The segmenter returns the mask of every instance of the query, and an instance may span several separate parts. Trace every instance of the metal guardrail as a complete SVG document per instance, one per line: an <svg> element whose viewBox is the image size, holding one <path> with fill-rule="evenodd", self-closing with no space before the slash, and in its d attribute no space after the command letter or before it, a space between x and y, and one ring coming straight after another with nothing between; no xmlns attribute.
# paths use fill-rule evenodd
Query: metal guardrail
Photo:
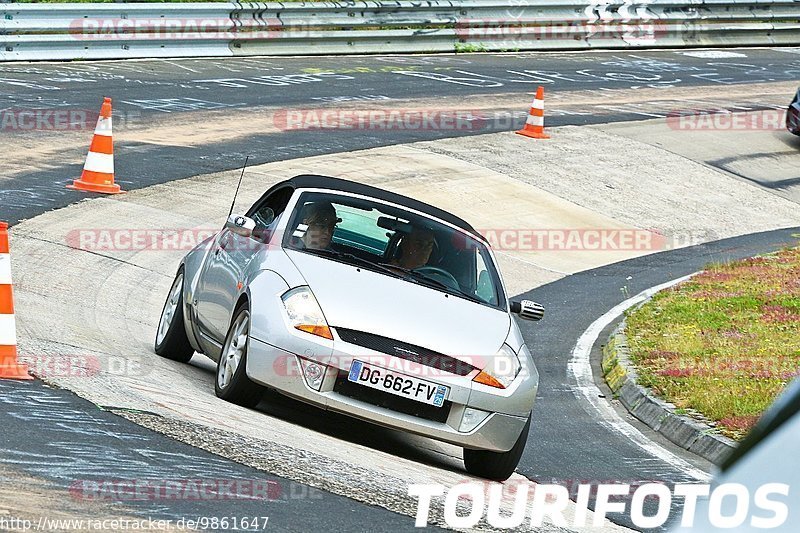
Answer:
<svg viewBox="0 0 800 533"><path fill-rule="evenodd" d="M347 2L243 3L185 3L27 4L3 3L0 24L0 61L212 56L287 55L411 52L557 50L601 48L655 48L662 47L800 45L800 0L597 0L593 2L572 0L431 0L355 1Z"/></svg>

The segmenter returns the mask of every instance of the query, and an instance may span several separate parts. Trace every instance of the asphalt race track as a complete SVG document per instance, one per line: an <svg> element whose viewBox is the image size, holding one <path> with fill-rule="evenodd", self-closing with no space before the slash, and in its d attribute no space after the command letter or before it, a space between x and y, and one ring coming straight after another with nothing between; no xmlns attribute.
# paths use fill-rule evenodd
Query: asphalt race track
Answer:
<svg viewBox="0 0 800 533"><path fill-rule="evenodd" d="M66 131L21 128L9 113L41 109L96 113L105 95L114 99L117 180L126 189L139 188L184 177L241 167L246 155L252 164L437 138L511 130L523 124L536 86L544 85L548 126L575 125L654 118L694 109L728 108L736 111L786 107L791 89L769 90L775 83L791 87L800 74L800 50L789 48L751 50L563 53L321 58L259 58L195 60L9 64L0 65L0 111L4 112L0 146L14 147L0 176L3 215L11 223L78 200L83 196L54 185L65 185L79 175L95 119L84 120ZM462 128L402 129L296 129L286 125L287 114L297 110L386 109L449 110L472 115L476 119ZM755 97L738 90L748 85L764 86Z"/></svg>
<svg viewBox="0 0 800 533"><path fill-rule="evenodd" d="M13 465L29 475L42 477L57 487L68 491L73 500L91 502L98 506L125 502L132 516L177 522L182 518L213 517L268 518L268 528L283 531L311 531L317 529L323 515L327 526L336 531L358 530L367 522L373 531L413 531L413 524L407 517L287 480L224 459L143 428L113 414L97 410L96 406L65 391L49 389L40 383L23 383L0 381L0 423L4 429L0 450L3 465ZM169 497L159 499L146 496L145 482L158 483L163 480L174 480L182 485ZM221 498L179 497L180 492L190 494L192 482L199 486L204 480L215 480ZM238 488L225 489L220 483L241 483ZM130 481L135 478L139 484L139 495Z"/></svg>
<svg viewBox="0 0 800 533"><path fill-rule="evenodd" d="M681 110L722 108L741 112L785 108L800 75L800 48L768 49L424 56L380 56L341 58L262 58L19 64L0 64L0 110L5 113L44 108L94 110L105 96L114 97L116 178L126 191L239 168L247 155L251 165L428 140L510 131L522 124L536 85L546 86L546 126L582 126L666 118ZM573 486L578 483L706 482L711 464L671 444L618 409L619 416L665 451L657 457L602 420L583 399L569 365L575 341L596 319L631 295L702 269L704 264L772 251L797 242L799 227L754 233L638 257L570 274L520 295L544 304L548 312L541 324L520 323L540 373L540 387L528 444L517 472L529 480ZM283 488L282 496L269 503L270 526L283 531L305 531L318 528L323 517L330 530L413 530L413 518L348 498L340 490L323 491L290 477L278 476L236 463L226 449L199 450L106 412L95 412L74 426L101 427L102 432L57 430L36 419L42 405L58 405L81 418L93 405L68 393L34 384L1 383L0 398L19 400L19 405L1 400L0 425L13 429L0 439L0 466L10 466L69 490L85 465L63 450L78 450L86 458L97 452L117 454L121 461L93 471L94 478L141 476L136 463L153 452L151 477L190 478L195 475L234 479L266 479ZM0 218L15 224L87 197L63 187L79 175L94 120L66 131L0 127L0 144L8 158L0 171ZM414 441L395 440L393 432L361 429L342 417L305 413L302 404L280 399L266 407L262 417L310 427L325 439L409 458L450 473L458 470L453 456L414 450ZM289 113L394 108L469 112L471 126L462 128L402 129L288 128ZM128 514L168 517L215 514L208 505L184 501L159 508L154 502L126 502ZM262 504L236 500L220 504L228 515L253 516ZM620 526L634 527L627 515L609 515ZM604 330L593 349L593 363L608 333ZM37 434L36 446L26 446L25 432Z"/></svg>

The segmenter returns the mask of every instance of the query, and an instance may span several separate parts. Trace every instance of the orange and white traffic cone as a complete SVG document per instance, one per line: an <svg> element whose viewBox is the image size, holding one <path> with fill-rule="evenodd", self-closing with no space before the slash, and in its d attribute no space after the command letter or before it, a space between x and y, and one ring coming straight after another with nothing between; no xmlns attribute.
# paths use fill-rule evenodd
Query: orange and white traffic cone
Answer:
<svg viewBox="0 0 800 533"><path fill-rule="evenodd" d="M549 139L551 136L544 134L544 86L539 86L537 90L536 95L530 110L529 115L523 128L515 133L533 138L542 139Z"/></svg>
<svg viewBox="0 0 800 533"><path fill-rule="evenodd" d="M17 358L15 318L14 313L9 246L7 223L0 221L0 379L34 379L28 374L27 366L18 362Z"/></svg>
<svg viewBox="0 0 800 533"><path fill-rule="evenodd" d="M114 171L112 125L112 107L111 98L105 97L102 106L94 134L80 179L74 180L72 184L66 186L69 188L93 192L111 194L122 193L120 186L114 183Z"/></svg>

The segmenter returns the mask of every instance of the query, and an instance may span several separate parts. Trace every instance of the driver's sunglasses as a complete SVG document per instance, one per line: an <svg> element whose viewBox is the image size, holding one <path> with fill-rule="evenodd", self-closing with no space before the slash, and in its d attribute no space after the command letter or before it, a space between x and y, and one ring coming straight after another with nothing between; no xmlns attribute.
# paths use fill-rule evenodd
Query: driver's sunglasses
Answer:
<svg viewBox="0 0 800 533"><path fill-rule="evenodd" d="M309 229L310 228L323 229L328 229L332 231L335 229L336 225L336 221L327 221L329 222L315 223L308 224Z"/></svg>
<svg viewBox="0 0 800 533"><path fill-rule="evenodd" d="M409 242L416 247L426 249L433 248L435 244L435 240L419 239L413 239Z"/></svg>

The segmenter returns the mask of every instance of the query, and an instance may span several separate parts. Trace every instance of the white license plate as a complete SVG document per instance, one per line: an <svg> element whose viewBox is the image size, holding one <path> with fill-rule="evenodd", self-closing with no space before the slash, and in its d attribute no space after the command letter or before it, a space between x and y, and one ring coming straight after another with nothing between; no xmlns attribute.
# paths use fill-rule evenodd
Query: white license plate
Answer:
<svg viewBox="0 0 800 533"><path fill-rule="evenodd" d="M431 405L441 407L447 397L449 390L446 386L433 383L413 377L395 373L385 369L372 366L360 361L354 360L351 366L348 376L348 381Z"/></svg>

